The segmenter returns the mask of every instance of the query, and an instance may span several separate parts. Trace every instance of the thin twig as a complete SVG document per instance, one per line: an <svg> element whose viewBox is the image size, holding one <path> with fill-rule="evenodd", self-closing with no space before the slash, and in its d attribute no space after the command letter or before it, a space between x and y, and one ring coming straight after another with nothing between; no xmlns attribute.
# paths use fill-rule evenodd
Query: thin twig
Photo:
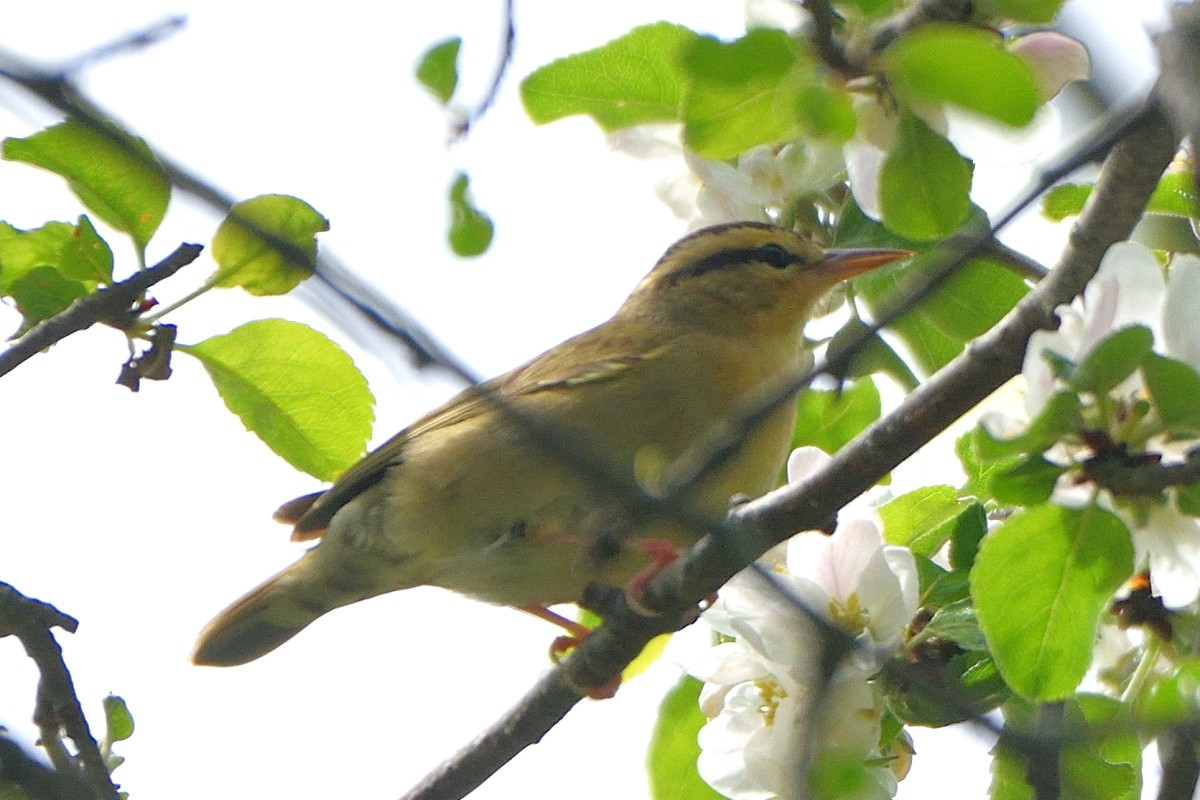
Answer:
<svg viewBox="0 0 1200 800"><path fill-rule="evenodd" d="M70 335L87 329L99 322L115 324L119 327L124 319L128 317L131 308L143 295L148 288L170 277L183 267L195 260L203 249L200 245L185 243L156 265L138 272L126 279L77 300L63 312L39 323L0 355L0 376L6 375L26 360Z"/></svg>
<svg viewBox="0 0 1200 800"><path fill-rule="evenodd" d="M835 71L854 76L860 73L849 62L843 49L834 35L834 25L835 13L829 0L803 0L802 5L809 13L812 25L811 40L822 62Z"/></svg>
<svg viewBox="0 0 1200 800"><path fill-rule="evenodd" d="M740 537L745 532L755 545L732 552L726 543L734 537L705 537L682 559L665 568L646 587L643 604L676 624L689 618L686 613L769 547L800 530L822 527L842 507L1019 371L1028 337L1036 330L1054 327L1054 309L1079 294L1096 270L1106 249L1131 233L1156 182L1174 154L1177 141L1157 106L1149 107L1110 154L1090 202L1078 222L1058 266L1008 317L856 440L840 451L827 466L800 484L790 485L733 510L729 522ZM599 686L616 676L660 629L653 621L629 609L619 597L602 624L558 669L544 676L522 702L478 739L486 745L463 750L408 794L404 800L451 800L464 796L530 744L539 740L580 698L569 686Z"/></svg>
<svg viewBox="0 0 1200 800"><path fill-rule="evenodd" d="M34 719L42 733L43 742L50 753L62 730L70 737L77 751L83 779L89 785L93 797L108 800L119 800L117 788L112 782L97 743L91 732L75 690L72 678L63 658L61 649L50 630L54 625L74 632L77 622L46 603L28 598L6 583L0 583L0 636L14 635L21 641L26 652L36 665L40 675ZM55 765L67 775L75 765L69 762Z"/></svg>
<svg viewBox="0 0 1200 800"><path fill-rule="evenodd" d="M505 0L505 30L500 57L494 70L491 83L481 100L455 123L451 132L451 141L457 141L467 136L473 126L494 103L498 96L501 84L512 62L515 46L515 23L514 0Z"/></svg>

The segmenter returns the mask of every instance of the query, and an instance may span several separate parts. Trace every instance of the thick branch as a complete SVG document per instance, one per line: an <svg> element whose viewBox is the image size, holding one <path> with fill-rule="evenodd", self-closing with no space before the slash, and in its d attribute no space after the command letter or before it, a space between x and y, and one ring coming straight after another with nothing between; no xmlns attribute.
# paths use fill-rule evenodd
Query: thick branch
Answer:
<svg viewBox="0 0 1200 800"><path fill-rule="evenodd" d="M197 258L202 250L200 245L184 243L159 263L120 282L100 289L94 293L78 300L60 314L39 323L19 340L0 355L0 376L7 374L28 359L70 335L84 330L101 321L120 326L132 307L151 286L166 279Z"/></svg>
<svg viewBox="0 0 1200 800"><path fill-rule="evenodd" d="M1172 158L1178 141L1157 106L1150 106L1131 127L1113 151L1057 267L1005 320L912 394L898 408L841 451L827 467L800 484L792 485L734 509L730 519L739 547L731 546L735 536L706 537L681 559L664 570L646 588L644 604L665 617L653 621L630 610L620 597L605 617L605 623L558 669L547 674L507 716L408 794L406 800L447 800L464 796L530 744L539 740L580 698L568 686L600 686L617 675L663 627L686 624L697 601L712 594L771 545L801 530L823 527L839 510L1019 371L1028 339L1034 331L1055 326L1054 309L1082 292L1109 246L1131 234L1158 179Z"/></svg>

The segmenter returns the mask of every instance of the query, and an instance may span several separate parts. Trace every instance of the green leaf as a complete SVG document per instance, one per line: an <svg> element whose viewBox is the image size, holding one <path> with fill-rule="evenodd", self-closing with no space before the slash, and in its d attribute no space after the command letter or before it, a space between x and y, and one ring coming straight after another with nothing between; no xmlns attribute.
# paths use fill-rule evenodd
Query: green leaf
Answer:
<svg viewBox="0 0 1200 800"><path fill-rule="evenodd" d="M1153 684L1151 689L1138 699L1136 709L1139 721L1158 728L1174 727L1196 719L1200 714L1200 658L1190 656L1180 660L1176 668Z"/></svg>
<svg viewBox="0 0 1200 800"><path fill-rule="evenodd" d="M943 657L933 654L918 654L915 661L894 660L884 672L883 687L893 712L908 724L936 727L957 723L987 713L1011 696L987 654L979 651L966 651Z"/></svg>
<svg viewBox="0 0 1200 800"><path fill-rule="evenodd" d="M81 282L67 279L54 267L41 266L33 269L23 275L9 287L7 294L12 297L23 318L19 333L26 331L42 320L48 319L65 310L76 300L89 294L91 289Z"/></svg>
<svg viewBox="0 0 1200 800"><path fill-rule="evenodd" d="M1021 58L1007 50L1000 35L984 29L952 24L933 23L919 27L900 37L884 54L884 64L890 83L900 94L938 103L950 103L992 118L1009 126L1023 127L1031 121L1040 103L1037 82L1031 69Z"/></svg>
<svg viewBox="0 0 1200 800"><path fill-rule="evenodd" d="M1064 703L1062 736L1065 741L1058 758L1061 797L1076 800L1138 800L1141 792L1141 746L1134 732L1128 708L1118 700L1098 695L1082 694ZM1034 795L1026 777L1030 769L1029 758L1044 758L1050 754L1037 748L1032 754L1022 754L1002 739L994 751L992 800L1033 800ZM1017 711L1015 701L1005 705L1006 730L1017 736L1035 735L1034 710L1023 708Z"/></svg>
<svg viewBox="0 0 1200 800"><path fill-rule="evenodd" d="M864 379L845 386L842 392L811 389L802 392L797 402L798 415L793 434L792 449L809 445L817 447L828 453L834 453L850 441L880 416L881 410L880 395L873 381Z"/></svg>
<svg viewBox="0 0 1200 800"><path fill-rule="evenodd" d="M801 89L813 85L812 63L799 59L794 40L782 30L761 28L750 31L742 38L727 44L710 37L700 37L684 51L683 63L689 78L689 86L683 101L684 143L703 157L715 160L727 160L754 146L779 142L797 137L802 130L799 110L802 102Z"/></svg>
<svg viewBox="0 0 1200 800"><path fill-rule="evenodd" d="M115 695L110 694L104 698L103 703L106 725L106 733L103 739L110 744L129 739L134 733L134 720L123 698Z"/></svg>
<svg viewBox="0 0 1200 800"><path fill-rule="evenodd" d="M878 797L882 791L877 781L868 773L867 766L861 755L853 751L834 748L818 749L808 774L810 793L800 794L820 800L851 800Z"/></svg>
<svg viewBox="0 0 1200 800"><path fill-rule="evenodd" d="M932 556L951 538L957 518L966 511L971 504L959 500L953 487L942 485L921 488L900 496L880 507L878 511L884 525L884 538L887 543L906 546L921 555Z"/></svg>
<svg viewBox="0 0 1200 800"><path fill-rule="evenodd" d="M1183 172L1168 172L1161 178L1146 207L1147 212L1194 218L1200 217L1200 205L1197 200L1197 192L1194 174L1188 170Z"/></svg>
<svg viewBox="0 0 1200 800"><path fill-rule="evenodd" d="M644 123L677 121L685 87L685 74L681 62L683 52L700 37L681 25L659 22L639 27L599 48L559 59L533 72L521 83L520 94L527 114L538 125L576 114L589 114L605 132Z"/></svg>
<svg viewBox="0 0 1200 800"><path fill-rule="evenodd" d="M961 495L974 497L983 503L993 499L990 484L995 475L1000 474L1018 462L1018 456L986 462L977 455L975 441L982 432L982 428L975 428L959 437L955 444L955 450L963 470L967 477L967 481L960 491Z"/></svg>
<svg viewBox="0 0 1200 800"><path fill-rule="evenodd" d="M456 88L458 80L457 60L462 41L461 37L455 36L433 45L422 55L415 72L417 80L444 105L448 103Z"/></svg>
<svg viewBox="0 0 1200 800"><path fill-rule="evenodd" d="M994 0L994 6L997 16L1009 18L1015 22L1040 23L1047 23L1052 21L1065 0Z"/></svg>
<svg viewBox="0 0 1200 800"><path fill-rule="evenodd" d="M64 177L72 190L85 206L111 227L132 237L139 250L143 251L164 217L170 196L171 185L162 168L145 142L111 125L89 125L74 118L25 138L4 139L3 152L5 158L43 168Z"/></svg>
<svg viewBox="0 0 1200 800"><path fill-rule="evenodd" d="M1200 516L1200 483L1196 483L1186 486L1177 487L1175 491L1175 501L1177 509L1180 513L1192 516Z"/></svg>
<svg viewBox="0 0 1200 800"><path fill-rule="evenodd" d="M1094 188L1094 184L1073 184L1067 183L1055 186L1043 196L1041 208L1043 216L1054 222L1059 222L1070 216L1078 215L1082 211L1083 207Z"/></svg>
<svg viewBox="0 0 1200 800"><path fill-rule="evenodd" d="M1114 332L1098 343L1075 369L1070 380L1071 388L1078 392L1091 393L1098 396L1106 395L1136 371L1153 347L1153 335L1149 328L1143 325L1131 325Z"/></svg>
<svg viewBox="0 0 1200 800"><path fill-rule="evenodd" d="M219 270L209 279L216 287L240 287L257 296L285 294L312 274L317 251L316 234L330 229L328 221L307 203L288 195L261 195L235 204L214 235L211 251Z"/></svg>
<svg viewBox="0 0 1200 800"><path fill-rule="evenodd" d="M1144 359L1141 368L1150 399L1165 426L1177 432L1200 432L1200 404L1196 400L1200 395L1200 377L1188 364L1151 352Z"/></svg>
<svg viewBox="0 0 1200 800"><path fill-rule="evenodd" d="M1072 695L1089 666L1101 616L1115 592L1133 571L1133 549L1129 531L1116 515L1093 506L1080 510L1043 505L1019 513L989 533L983 542L971 573L971 588L979 621L1000 671L1011 688L1028 699L1054 702Z"/></svg>
<svg viewBox="0 0 1200 800"><path fill-rule="evenodd" d="M969 194L973 169L972 164L961 156L947 140L933 131L909 110L901 114L896 137L880 171L880 201L884 224L902 236L922 241L949 237L967 218L971 209Z"/></svg>
<svg viewBox="0 0 1200 800"><path fill-rule="evenodd" d="M971 501L966 503L961 514L953 519L949 556L950 562L956 571L965 571L970 569L974 562L980 543L987 531L987 517L985 509L979 502Z"/></svg>
<svg viewBox="0 0 1200 800"><path fill-rule="evenodd" d="M696 736L706 720L699 706L699 696L703 683L685 674L667 694L660 705L647 754L647 767L652 800L722 800L722 796L709 787L699 776L696 766L700 751Z"/></svg>
<svg viewBox="0 0 1200 800"><path fill-rule="evenodd" d="M922 607L936 609L967 597L969 590L967 573L961 570L949 571L924 556L915 553L914 558L917 566L919 582L921 591L919 601Z"/></svg>
<svg viewBox="0 0 1200 800"><path fill-rule="evenodd" d="M65 244L62 252L61 271L65 277L82 281L93 286L112 283L112 277L114 260L112 252L106 241L100 236L86 215L81 215L71 237Z"/></svg>
<svg viewBox="0 0 1200 800"><path fill-rule="evenodd" d="M1065 391L1060 391L1051 396L1046 405L1022 435L1008 439L997 439L980 426L972 439L977 457L983 461L994 461L1025 453L1042 453L1062 438L1076 433L1085 428L1078 395Z"/></svg>
<svg viewBox="0 0 1200 800"><path fill-rule="evenodd" d="M850 95L839 86L814 82L800 87L797 94L797 115L806 135L812 138L826 138L838 142L848 141L853 135L857 126L857 118Z"/></svg>
<svg viewBox="0 0 1200 800"><path fill-rule="evenodd" d="M58 271L63 259L63 255L76 233L76 228L65 222L47 222L42 227L30 230L20 230L0 221L0 294L9 295L13 284L34 269L40 267L51 267Z"/></svg>
<svg viewBox="0 0 1200 800"><path fill-rule="evenodd" d="M451 187L449 195L450 211L450 225L448 233L448 242L453 252L460 257L472 257L480 255L489 248L494 232L494 226L489 216L475 207L468 193L469 179L465 173L459 173Z"/></svg>
<svg viewBox="0 0 1200 800"><path fill-rule="evenodd" d="M871 332L868 325L857 317L853 317L844 324L829 341L827 348L827 359L831 361L853 347L854 353L851 362L838 372L845 378L863 378L876 373L881 373L890 377L908 392L915 389L919 382L913 372L895 350L876 332Z"/></svg>
<svg viewBox="0 0 1200 800"><path fill-rule="evenodd" d="M1030 506L1044 503L1050 498L1057 480L1066 470L1066 468L1048 461L1040 455L1032 455L1024 458L1014 465L994 476L991 483L991 492L997 501L1005 505L1021 505Z"/></svg>
<svg viewBox="0 0 1200 800"><path fill-rule="evenodd" d="M845 7L852 8L865 17L876 17L884 15L894 10L897 5L897 0L842 0L839 5Z"/></svg>
<svg viewBox="0 0 1200 800"><path fill-rule="evenodd" d="M922 636L935 636L953 641L965 650L983 651L987 649L986 641L979 627L975 612L970 599L963 599L939 609L922 631Z"/></svg>
<svg viewBox="0 0 1200 800"><path fill-rule="evenodd" d="M372 428L374 400L361 373L343 350L322 334L306 326L277 318L247 323L224 335L216 336L194 345L179 345L175 348L200 359L228 408L240 418L245 426L290 464L324 481L330 481L362 456Z"/></svg>

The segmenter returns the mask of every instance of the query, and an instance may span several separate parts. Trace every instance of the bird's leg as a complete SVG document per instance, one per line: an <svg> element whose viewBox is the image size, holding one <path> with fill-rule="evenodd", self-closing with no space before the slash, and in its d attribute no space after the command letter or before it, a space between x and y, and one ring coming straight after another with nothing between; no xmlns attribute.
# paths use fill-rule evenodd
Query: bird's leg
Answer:
<svg viewBox="0 0 1200 800"><path fill-rule="evenodd" d="M518 609L563 628L569 633L555 638L550 647L549 655L554 664L559 664L567 652L581 644L591 633L591 629L577 622L562 616L543 606L517 606ZM592 699L609 699L614 696L621 683L621 678L619 674L609 682L599 686L575 687L583 694Z"/></svg>
<svg viewBox="0 0 1200 800"><path fill-rule="evenodd" d="M631 578L626 587L627 600L631 609L644 616L652 617L657 615L641 603L647 583L666 567L678 559L682 551L677 545L664 538L653 537L639 540L633 545L635 549L649 557L650 562Z"/></svg>

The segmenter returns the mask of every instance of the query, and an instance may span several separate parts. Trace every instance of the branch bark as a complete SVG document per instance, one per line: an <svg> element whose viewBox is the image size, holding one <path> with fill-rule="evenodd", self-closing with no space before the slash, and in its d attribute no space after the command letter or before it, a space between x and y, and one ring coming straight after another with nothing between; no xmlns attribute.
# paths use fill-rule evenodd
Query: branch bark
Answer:
<svg viewBox="0 0 1200 800"><path fill-rule="evenodd" d="M170 277L197 258L202 250L200 245L185 243L157 264L126 279L78 300L63 312L38 324L0 355L0 376L5 375L36 354L50 347L68 336L86 329L101 321L121 327L131 308L150 287Z"/></svg>
<svg viewBox="0 0 1200 800"><path fill-rule="evenodd" d="M1103 172L1056 268L993 330L970 345L966 352L915 391L895 410L838 453L825 468L802 483L790 485L736 508L729 516L730 535L705 537L683 558L663 570L646 588L643 605L662 616L651 619L630 609L621 596L606 610L605 623L558 668L545 675L507 715L404 796L404 800L448 800L464 797L527 746L538 741L582 696L571 686L599 686L616 677L654 635L686 625L695 617L695 605L773 545L798 531L823 527L846 504L1019 372L1028 338L1037 330L1055 327L1054 309L1081 293L1109 246L1130 236L1158 179L1175 153L1178 140L1156 102L1149 104L1108 156Z"/></svg>

